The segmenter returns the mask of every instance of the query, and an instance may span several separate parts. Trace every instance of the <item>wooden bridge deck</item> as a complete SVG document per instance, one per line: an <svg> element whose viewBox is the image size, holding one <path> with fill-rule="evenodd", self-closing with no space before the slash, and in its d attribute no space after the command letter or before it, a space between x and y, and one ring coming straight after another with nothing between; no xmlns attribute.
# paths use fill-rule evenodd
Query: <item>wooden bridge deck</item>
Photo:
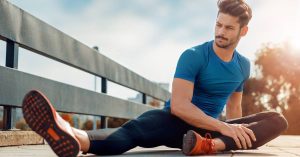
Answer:
<svg viewBox="0 0 300 157"><path fill-rule="evenodd" d="M294 157L300 157L300 136L287 136L283 135L270 142L265 145L255 150L246 150L236 151L224 152L216 154L216 156L226 156L230 157L235 156L251 157L256 156L271 156ZM26 156L35 157L41 157L39 156L48 157L54 157L56 156L52 151L48 145L23 145L25 146L4 147L0 147L0 156L13 157L28 157ZM124 154L119 156L128 157L143 157L168 156L172 157L177 156L184 156L179 149L173 149L161 146L162 147L150 148L146 148L148 149L138 147L131 150ZM96 155L90 154L85 155L80 155L83 156L96 157Z"/></svg>

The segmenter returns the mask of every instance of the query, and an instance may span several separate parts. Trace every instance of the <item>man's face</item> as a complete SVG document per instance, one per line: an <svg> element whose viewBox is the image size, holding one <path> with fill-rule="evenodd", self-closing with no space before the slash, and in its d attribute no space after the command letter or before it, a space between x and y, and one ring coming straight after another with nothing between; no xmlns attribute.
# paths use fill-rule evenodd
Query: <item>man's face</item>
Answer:
<svg viewBox="0 0 300 157"><path fill-rule="evenodd" d="M218 16L216 21L215 32L215 42L218 47L222 48L227 49L236 44L239 40L241 36L241 30L238 17L230 16L232 15L222 13L220 12Z"/></svg>

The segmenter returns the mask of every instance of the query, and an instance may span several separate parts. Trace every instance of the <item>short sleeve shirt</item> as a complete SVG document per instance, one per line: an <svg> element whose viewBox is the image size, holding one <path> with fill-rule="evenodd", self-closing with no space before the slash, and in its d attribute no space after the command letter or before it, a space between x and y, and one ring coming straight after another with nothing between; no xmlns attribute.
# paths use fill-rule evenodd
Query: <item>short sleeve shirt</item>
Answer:
<svg viewBox="0 0 300 157"><path fill-rule="evenodd" d="M214 118L218 118L222 111L230 95L234 92L242 92L244 83L249 77L250 73L250 64L249 60L240 54L235 50L231 61L227 62L220 59L216 54L213 49L213 42L215 41L211 41L191 48L183 52L178 60L175 73L173 78L178 78L186 80L194 83L194 88L192 100L192 103L198 107L204 112L208 115ZM166 104L165 108L170 108L170 99Z"/></svg>

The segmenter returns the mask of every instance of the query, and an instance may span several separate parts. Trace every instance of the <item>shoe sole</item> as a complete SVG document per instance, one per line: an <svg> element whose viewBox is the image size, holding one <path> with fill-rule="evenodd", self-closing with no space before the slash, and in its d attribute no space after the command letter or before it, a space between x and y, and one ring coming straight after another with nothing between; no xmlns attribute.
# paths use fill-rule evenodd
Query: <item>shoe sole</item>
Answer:
<svg viewBox="0 0 300 157"><path fill-rule="evenodd" d="M190 130L187 132L188 133L184 135L183 139L183 143L182 150L183 154L187 155L191 155L190 154L196 143L196 136L194 132L195 131Z"/></svg>
<svg viewBox="0 0 300 157"><path fill-rule="evenodd" d="M55 153L60 157L75 157L78 155L80 148L79 142L71 135L58 125L56 115L56 111L49 101L45 95L38 91L34 90L26 94L23 100L22 106L22 110L25 120L31 129L37 133L45 139Z"/></svg>

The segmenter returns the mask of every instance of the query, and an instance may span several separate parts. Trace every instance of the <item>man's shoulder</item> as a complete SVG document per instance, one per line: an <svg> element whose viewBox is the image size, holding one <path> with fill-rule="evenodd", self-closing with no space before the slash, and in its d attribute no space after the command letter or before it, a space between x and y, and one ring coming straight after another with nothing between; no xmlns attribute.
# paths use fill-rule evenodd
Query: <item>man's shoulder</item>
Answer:
<svg viewBox="0 0 300 157"><path fill-rule="evenodd" d="M189 53L190 55L199 56L205 56L207 55L209 50L208 50L210 42L205 42L199 45L194 46L186 50L185 53Z"/></svg>
<svg viewBox="0 0 300 157"><path fill-rule="evenodd" d="M236 52L237 57L238 61L242 63L242 64L246 66L250 66L250 60L249 59L238 52Z"/></svg>
<svg viewBox="0 0 300 157"><path fill-rule="evenodd" d="M184 64L184 66L190 65L195 69L199 69L207 65L208 61L208 46L207 48L208 42L192 47L186 50L181 54L179 59L178 64Z"/></svg>
<svg viewBox="0 0 300 157"><path fill-rule="evenodd" d="M203 51L208 49L209 47L209 43L210 45L212 41L208 41L206 42L205 42L201 44L194 46L189 49L191 49L195 51Z"/></svg>
<svg viewBox="0 0 300 157"><path fill-rule="evenodd" d="M241 54L237 52L236 55L237 53L237 57L238 61L241 66L241 67L244 72L245 77L248 78L250 76L250 72L251 64L249 59Z"/></svg>

